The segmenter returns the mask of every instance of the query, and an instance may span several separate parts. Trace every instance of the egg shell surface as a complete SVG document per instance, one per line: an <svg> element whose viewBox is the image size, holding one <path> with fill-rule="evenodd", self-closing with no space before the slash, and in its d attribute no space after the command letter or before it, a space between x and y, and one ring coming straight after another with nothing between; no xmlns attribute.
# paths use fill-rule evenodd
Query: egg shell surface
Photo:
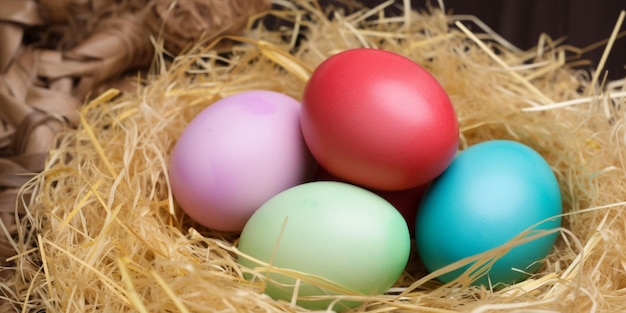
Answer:
<svg viewBox="0 0 626 313"><path fill-rule="evenodd" d="M383 198L363 188L345 183L329 181L317 181L303 184L289 189L272 198L254 213L243 230L238 245L241 252L260 261L272 264L272 269L243 256L239 257L240 264L250 269L266 267L258 270L275 282L267 281L265 293L275 299L290 301L297 283L294 277L280 270L296 271L311 281L301 280L297 288L297 297L343 294L320 286L330 283L349 294L366 295L382 294L396 282L406 266L410 250L410 237L406 223L398 211ZM299 299L296 304L311 309L326 309L335 299L309 300ZM341 301L333 305L333 310L340 311L344 308L360 305L355 301Z"/></svg>
<svg viewBox="0 0 626 313"><path fill-rule="evenodd" d="M494 140L473 145L460 153L444 173L432 182L425 192L416 219L416 244L419 255L428 271L434 271L466 257L472 256L502 245L538 223L534 230L552 230L558 228L561 222L562 204L558 181L549 165L538 152L527 146L517 142L505 140ZM523 280L529 276L516 270L533 273L541 266L540 261L548 255L559 233L555 232L517 246L496 261L487 274L473 283L477 285L491 286L501 284L512 284ZM451 282L468 269L469 265L438 277L442 282Z"/></svg>
<svg viewBox="0 0 626 313"><path fill-rule="evenodd" d="M299 101L278 92L259 90L255 90L232 95L217 101L198 114L188 125L179 138L172 152L169 171L171 184L174 197L186 214L199 223L210 228L223 231L241 231L249 218L264 202L280 192L308 180L312 174L312 160L301 135L299 120L301 108Z"/></svg>
<svg viewBox="0 0 626 313"><path fill-rule="evenodd" d="M412 235L415 228L415 221L420 201L423 194L427 186L427 184L408 189L395 191L375 190L377 189L365 188L382 197L394 206L402 215L407 223L409 230ZM334 181L350 183L338 177L337 177L326 170L322 167L318 165L314 178L315 181ZM364 186L359 186L364 188Z"/></svg>
<svg viewBox="0 0 626 313"><path fill-rule="evenodd" d="M438 81L425 69L410 59L392 52L378 49L360 48L347 50L329 57L315 69L304 90L301 123L304 138L313 156L323 167L336 176L354 184L374 189L391 191L408 189L424 185L443 172L456 154L459 137L458 125L454 109L446 92Z"/></svg>

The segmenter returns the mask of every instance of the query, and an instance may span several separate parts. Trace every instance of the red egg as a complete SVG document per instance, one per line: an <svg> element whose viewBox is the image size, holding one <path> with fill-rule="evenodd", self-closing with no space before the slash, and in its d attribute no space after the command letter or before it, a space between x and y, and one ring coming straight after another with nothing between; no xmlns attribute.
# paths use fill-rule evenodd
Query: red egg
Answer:
<svg viewBox="0 0 626 313"><path fill-rule="evenodd" d="M344 51L328 58L315 69L304 91L301 118L302 132L306 143L315 159L332 174L349 182L380 190L401 190L413 188L426 184L444 171L452 160L457 150L459 134L458 124L452 103L444 89L430 73L419 65L406 57L384 50L363 48Z"/></svg>

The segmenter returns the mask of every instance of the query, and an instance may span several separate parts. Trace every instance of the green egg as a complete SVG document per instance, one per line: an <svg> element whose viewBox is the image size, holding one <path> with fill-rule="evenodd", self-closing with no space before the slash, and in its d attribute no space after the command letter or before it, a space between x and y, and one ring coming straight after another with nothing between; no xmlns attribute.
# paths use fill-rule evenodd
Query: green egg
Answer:
<svg viewBox="0 0 626 313"><path fill-rule="evenodd" d="M245 274L247 279L266 281L265 293L275 299L290 301L295 295L298 305L311 309L323 309L330 308L336 311L357 306L362 302L345 300L337 301L328 295L350 295L365 296L382 294L392 286L403 272L408 260L410 249L410 237L407 225L401 214L388 202L381 197L365 189L345 183L326 181L318 181L295 186L275 196L260 207L249 220L242 231L238 247L246 256L241 256L238 262L245 268L254 269L262 275ZM310 298L316 295L318 299Z"/></svg>

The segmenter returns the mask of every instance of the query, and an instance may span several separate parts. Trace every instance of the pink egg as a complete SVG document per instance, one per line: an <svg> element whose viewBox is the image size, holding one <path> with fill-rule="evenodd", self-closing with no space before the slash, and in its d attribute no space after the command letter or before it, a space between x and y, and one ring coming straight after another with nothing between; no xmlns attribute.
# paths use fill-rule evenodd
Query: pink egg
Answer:
<svg viewBox="0 0 626 313"><path fill-rule="evenodd" d="M174 196L182 209L193 219L204 226L221 231L241 231L249 218L265 201L282 191L310 179L313 163L301 134L299 118L301 106L298 101L286 95L270 91L249 91L233 95L222 99L209 106L194 118L180 136L173 150L170 162L170 181Z"/></svg>

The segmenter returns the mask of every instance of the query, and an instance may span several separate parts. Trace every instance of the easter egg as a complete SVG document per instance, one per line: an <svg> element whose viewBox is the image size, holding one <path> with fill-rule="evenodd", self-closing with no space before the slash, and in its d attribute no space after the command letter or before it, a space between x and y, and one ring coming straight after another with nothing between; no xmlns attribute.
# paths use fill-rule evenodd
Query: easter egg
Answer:
<svg viewBox="0 0 626 313"><path fill-rule="evenodd" d="M349 184L330 181L316 181L293 187L277 195L261 206L253 215L243 229L238 245L239 250L245 255L239 257L239 263L246 268L255 269L266 278L261 278L247 274L248 279L267 281L265 293L275 299L290 301L295 295L298 305L311 309L325 309L332 303L335 311L359 305L358 301L342 300L336 303L327 295L353 295L362 296L382 294L396 282L407 263L410 250L410 236L404 219L390 203L368 190ZM319 299L305 298L311 296L323 297Z"/></svg>
<svg viewBox="0 0 626 313"><path fill-rule="evenodd" d="M413 188L427 183L443 172L453 158L457 150L459 132L455 112L447 93L435 78L425 69L406 57L385 50L360 48L348 50L329 57L315 69L304 90L301 123L304 138L314 158L331 173L354 184L380 190L400 190Z"/></svg>
<svg viewBox="0 0 626 313"><path fill-rule="evenodd" d="M474 256L503 245L515 238L529 238L533 231L544 231L544 235L514 246L504 256L497 258L490 268L479 268L488 272L473 283L488 286L507 285L522 281L541 266L541 261L550 253L558 234L554 230L561 224L562 202L558 181L549 165L541 155L533 149L521 143L505 140L492 140L473 145L461 152L453 161L445 172L432 182L425 192L417 214L415 232L417 251L427 270L432 272L467 257ZM437 278L444 282L451 282L468 269L469 265L442 275Z"/></svg>
<svg viewBox="0 0 626 313"><path fill-rule="evenodd" d="M241 231L250 216L266 201L280 192L308 180L312 174L312 159L302 138L299 121L301 106L299 102L289 96L271 91L255 90L232 95L217 101L198 114L187 126L178 139L172 152L169 168L170 181L174 197L184 211L195 221L209 228L224 231Z"/></svg>
<svg viewBox="0 0 626 313"><path fill-rule="evenodd" d="M411 233L413 233L415 226L415 221L419 205L423 194L427 186L426 184L409 189L394 191L390 191L370 190L373 192L382 197L393 205L401 214L405 219Z"/></svg>
<svg viewBox="0 0 626 313"><path fill-rule="evenodd" d="M402 215L407 223L410 232L413 232L415 225L415 220L419 204L423 193L427 185L422 185L420 186L404 190L392 191L388 191L372 189L368 189L386 200L394 206ZM318 165L314 178L315 181L330 181L347 182L335 176L334 176L322 167Z"/></svg>

